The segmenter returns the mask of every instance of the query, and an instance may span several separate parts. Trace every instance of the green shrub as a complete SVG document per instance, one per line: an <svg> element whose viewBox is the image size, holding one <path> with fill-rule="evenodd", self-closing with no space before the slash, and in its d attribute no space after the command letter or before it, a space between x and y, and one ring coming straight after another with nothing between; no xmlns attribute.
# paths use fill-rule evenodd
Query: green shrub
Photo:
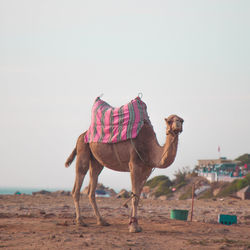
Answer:
<svg viewBox="0 0 250 250"><path fill-rule="evenodd" d="M171 190L169 188L172 184L172 183L168 177L163 175L159 176L157 176L153 178L146 182L145 186L148 186L152 189L156 188L155 192L154 190L154 195L157 197L164 195L171 195Z"/></svg>
<svg viewBox="0 0 250 250"><path fill-rule="evenodd" d="M250 173L246 175L244 179L246 179L248 183L249 186L250 184Z"/></svg>
<svg viewBox="0 0 250 250"><path fill-rule="evenodd" d="M241 161L242 164L250 164L250 154L246 154L242 155L235 159L236 160Z"/></svg>
<svg viewBox="0 0 250 250"><path fill-rule="evenodd" d="M171 180L166 176L165 175L162 175L154 177L146 182L145 186L149 186L150 188L154 188L159 185L160 182L165 182L168 187L170 187L172 184Z"/></svg>
<svg viewBox="0 0 250 250"><path fill-rule="evenodd" d="M176 190L177 190L186 185L187 183L188 182L185 181L181 182L178 184L172 187L176 188Z"/></svg>
<svg viewBox="0 0 250 250"><path fill-rule="evenodd" d="M237 180L233 181L232 183L228 183L225 187L226 188L221 189L221 190L218 194L217 196L220 197L228 196L236 192L237 190Z"/></svg>
<svg viewBox="0 0 250 250"><path fill-rule="evenodd" d="M227 196L231 195L235 193L241 189L249 185L250 185L250 174L249 174L243 179L234 180L232 183L229 183L219 192L217 196L220 197Z"/></svg>
<svg viewBox="0 0 250 250"><path fill-rule="evenodd" d="M177 185L180 183L185 181L187 173L185 170L178 170L174 175L175 177L174 184Z"/></svg>
<svg viewBox="0 0 250 250"><path fill-rule="evenodd" d="M171 191L168 186L167 186L165 182L161 182L158 186L156 191L154 193L155 197L158 197L164 195L168 195L172 192Z"/></svg>
<svg viewBox="0 0 250 250"><path fill-rule="evenodd" d="M189 187L186 191L186 192L181 195L180 194L179 200L183 200L192 198L192 187Z"/></svg>
<svg viewBox="0 0 250 250"><path fill-rule="evenodd" d="M201 195L199 198L200 199L208 199L213 198L213 191L211 188L207 190L203 193Z"/></svg>
<svg viewBox="0 0 250 250"><path fill-rule="evenodd" d="M248 186L248 182L247 179L241 179L237 181L236 185L237 191L247 186Z"/></svg>
<svg viewBox="0 0 250 250"><path fill-rule="evenodd" d="M197 174L194 170L191 174L190 172L190 177L197 177L198 176L198 172Z"/></svg>

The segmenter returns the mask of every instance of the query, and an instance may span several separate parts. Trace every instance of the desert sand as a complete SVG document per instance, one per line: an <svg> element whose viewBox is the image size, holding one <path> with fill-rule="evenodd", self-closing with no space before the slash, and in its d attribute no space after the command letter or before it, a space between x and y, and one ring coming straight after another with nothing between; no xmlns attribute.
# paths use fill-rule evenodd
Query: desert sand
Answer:
<svg viewBox="0 0 250 250"><path fill-rule="evenodd" d="M195 200L194 207L193 222L190 221L190 213L187 221L183 221L170 219L170 209L186 209L191 211L191 200L178 201L176 200L159 200L145 199L140 202L139 215L139 223L144 230L140 233L128 233L128 222L130 213L130 209L122 207L125 199L109 198L97 198L97 202L99 206L101 214L112 225L105 227L97 226L95 218L91 207L86 196L82 195L80 203L84 220L88 227L77 226L74 219L75 215L73 200L71 196L51 194L45 195L0 195L0 249L141 249L245 249L250 249L250 200L243 201L231 198L212 200ZM218 214L226 214L237 215L238 223L230 226L217 223Z"/></svg>

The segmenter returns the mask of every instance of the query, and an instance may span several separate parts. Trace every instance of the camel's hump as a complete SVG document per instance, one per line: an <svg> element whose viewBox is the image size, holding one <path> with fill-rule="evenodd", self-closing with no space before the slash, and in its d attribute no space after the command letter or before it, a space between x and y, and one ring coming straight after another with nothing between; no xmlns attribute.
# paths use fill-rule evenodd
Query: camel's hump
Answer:
<svg viewBox="0 0 250 250"><path fill-rule="evenodd" d="M145 121L150 124L149 116L148 116L146 104L142 101L140 97L137 97L130 102L120 107L115 108L111 106L106 102L97 97L93 105L92 109L91 120L91 124L86 134L84 139L85 143L94 142L110 143L114 143L137 137L137 136Z"/></svg>

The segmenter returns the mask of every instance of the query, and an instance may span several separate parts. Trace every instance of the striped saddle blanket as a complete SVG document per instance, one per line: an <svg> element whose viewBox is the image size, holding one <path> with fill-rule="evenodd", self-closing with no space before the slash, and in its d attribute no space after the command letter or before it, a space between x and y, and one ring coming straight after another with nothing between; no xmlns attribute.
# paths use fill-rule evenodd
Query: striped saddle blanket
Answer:
<svg viewBox="0 0 250 250"><path fill-rule="evenodd" d="M147 113L147 109L146 105L139 96L130 102L118 108L114 108L104 101L97 97L92 108L91 120L91 124L84 138L85 143L93 142L110 143L114 143L133 138L137 136L145 121L150 124L151 124L149 117Z"/></svg>

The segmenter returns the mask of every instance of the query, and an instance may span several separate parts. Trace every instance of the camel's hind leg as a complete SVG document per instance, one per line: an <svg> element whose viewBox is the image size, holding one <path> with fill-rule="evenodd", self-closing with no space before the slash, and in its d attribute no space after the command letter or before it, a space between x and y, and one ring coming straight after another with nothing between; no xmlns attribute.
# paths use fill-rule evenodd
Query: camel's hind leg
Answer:
<svg viewBox="0 0 250 250"><path fill-rule="evenodd" d="M84 144L77 153L76 168L76 174L74 186L72 192L72 194L75 206L76 214L76 220L77 224L84 226L86 226L86 225L82 220L82 218L80 212L79 199L80 201L80 192L83 181L85 176L89 169L89 162L90 156L89 149L87 144Z"/></svg>
<svg viewBox="0 0 250 250"><path fill-rule="evenodd" d="M97 203L96 205L95 192L97 186L98 178L98 177L101 172L103 168L104 167L95 160L96 159L91 159L90 170L90 175L89 194L89 199L92 206L94 210L95 215L97 219L97 224L99 225L106 226L111 225L105 221L101 216L98 210Z"/></svg>

